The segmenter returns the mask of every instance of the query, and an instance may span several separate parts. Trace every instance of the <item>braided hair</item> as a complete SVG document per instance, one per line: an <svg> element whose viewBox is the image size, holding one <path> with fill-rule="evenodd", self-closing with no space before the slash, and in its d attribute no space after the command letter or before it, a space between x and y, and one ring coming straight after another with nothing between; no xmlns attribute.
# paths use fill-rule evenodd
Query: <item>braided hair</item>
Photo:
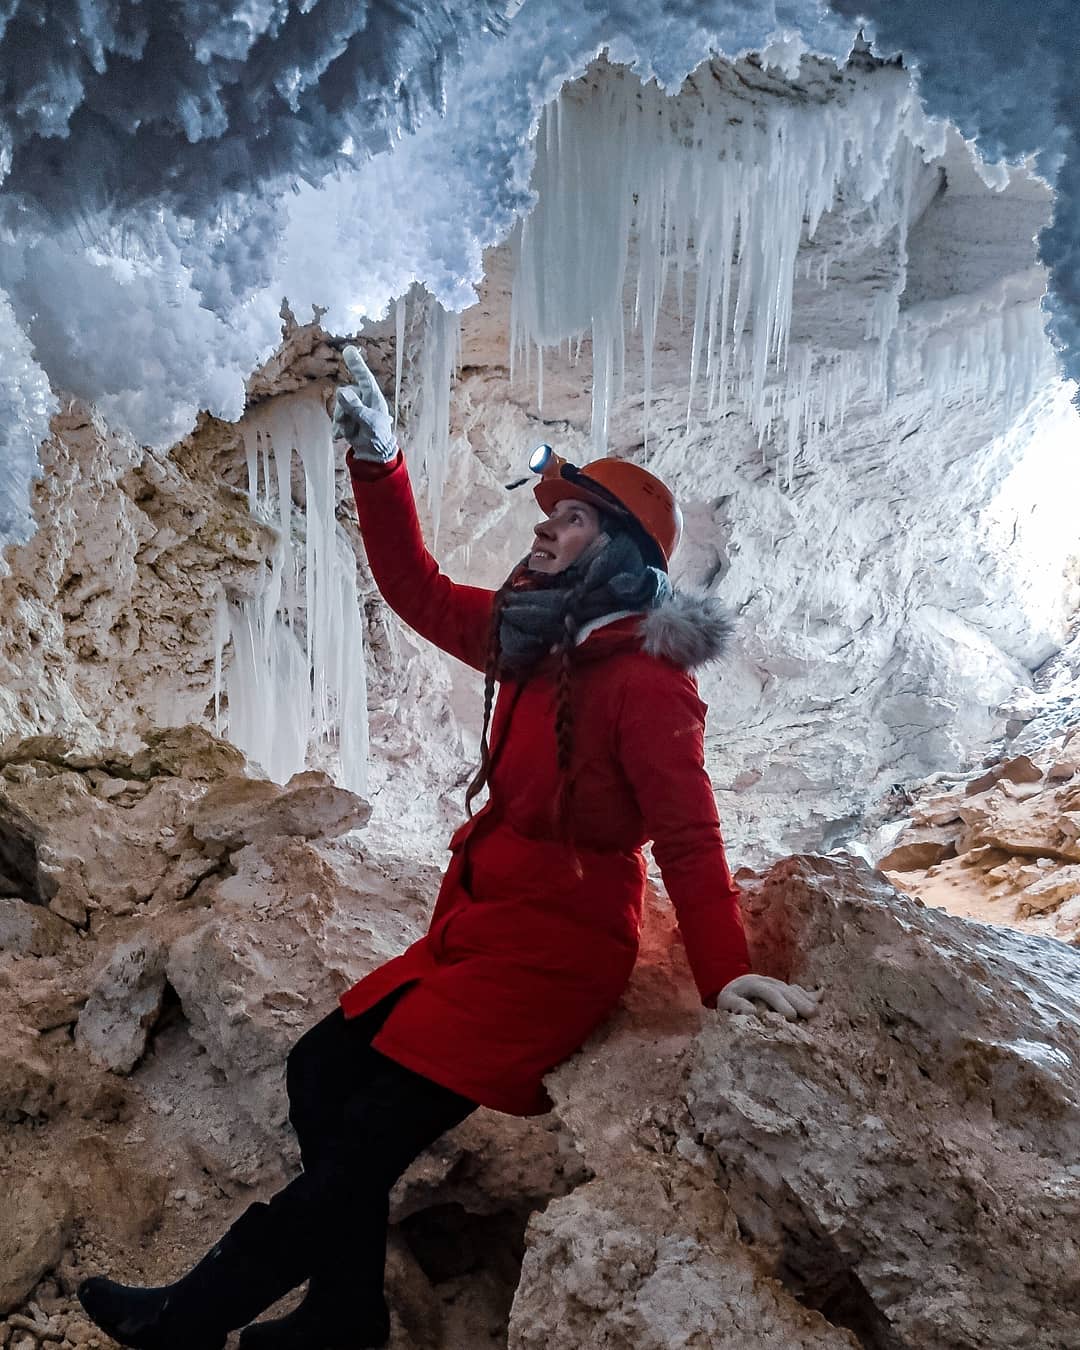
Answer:
<svg viewBox="0 0 1080 1350"><path fill-rule="evenodd" d="M480 764L466 791L465 804L468 820L473 818L472 802L488 782L492 766L491 753L488 735L494 701L494 694L499 658L499 636L503 612L514 580L520 571L520 564L495 594L485 663L484 702L483 720L480 742Z"/></svg>
<svg viewBox="0 0 1080 1350"><path fill-rule="evenodd" d="M587 579L583 577L568 593L562 633L552 651L558 662L555 727L558 781L558 788L553 809L553 823L559 837L570 843L570 802L572 793L571 768L574 741L572 678L577 639L582 623L577 611L581 600L589 589ZM504 612L509 598L528 572L526 562L518 564L495 594L485 664L484 707L480 746L480 764L466 791L465 802L467 817L472 818L474 800L489 782L494 765L489 736L496 680L500 677L500 634ZM620 524L606 513L600 513L600 532L611 538L620 528ZM516 677L524 684L532 672L527 671Z"/></svg>

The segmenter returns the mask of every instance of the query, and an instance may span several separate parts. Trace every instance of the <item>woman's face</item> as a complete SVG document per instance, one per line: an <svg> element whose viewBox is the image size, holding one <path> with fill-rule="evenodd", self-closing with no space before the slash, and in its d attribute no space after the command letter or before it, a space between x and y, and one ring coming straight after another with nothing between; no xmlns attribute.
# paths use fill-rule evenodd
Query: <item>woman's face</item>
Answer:
<svg viewBox="0 0 1080 1350"><path fill-rule="evenodd" d="M591 504L571 499L557 501L550 515L534 527L535 538L528 564L531 570L553 575L568 568L596 538L601 530L599 511Z"/></svg>

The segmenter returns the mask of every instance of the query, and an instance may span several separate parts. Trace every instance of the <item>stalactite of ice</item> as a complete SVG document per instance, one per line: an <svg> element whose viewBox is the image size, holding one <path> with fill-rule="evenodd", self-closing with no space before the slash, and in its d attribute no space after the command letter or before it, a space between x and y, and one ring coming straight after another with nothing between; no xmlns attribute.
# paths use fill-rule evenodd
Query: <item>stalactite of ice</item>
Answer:
<svg viewBox="0 0 1080 1350"><path fill-rule="evenodd" d="M407 297L403 295L396 298L394 302L395 334L395 370L394 421L395 427L399 426L399 415L400 393L402 381L406 321Z"/></svg>
<svg viewBox="0 0 1080 1350"><path fill-rule="evenodd" d="M998 398L1008 418L1017 413L1031 400L1038 388L1052 378L1054 370L1052 350L1044 334L1044 317L1038 300L1014 303L1000 293L983 304L975 315L968 314L962 326L942 325L919 346L917 353L928 402L961 401L977 402L991 394Z"/></svg>
<svg viewBox="0 0 1080 1350"><path fill-rule="evenodd" d="M426 295L418 303L423 305L422 325L423 329L415 376L418 392L404 446L411 468L422 471L427 483L427 499L432 525L433 548L437 540L450 451L449 410L451 382L460 362L461 328L459 314L447 310L432 297Z"/></svg>
<svg viewBox="0 0 1080 1350"><path fill-rule="evenodd" d="M846 204L864 202L872 232L883 240L896 233L897 285L882 297L873 323L883 381L898 320L912 175L923 143L940 149L938 132L928 129L905 72L877 72L872 81L851 83L839 97L780 102L736 100L721 81L695 75L686 98L673 98L621 71L592 88L565 90L541 119L533 181L538 203L514 232L511 369L517 375L531 345L555 345L565 338L591 332L593 361L593 444L604 451L610 409L624 370L625 294L634 235L637 273L633 308L644 346L645 421L651 404L652 356L660 307L674 265L680 314L688 278L694 286L689 372L688 421L703 382L706 410L711 412L737 389L759 434L778 416L777 397L767 392L773 373L786 367L798 251L842 193ZM802 361L779 405L796 414L805 404L808 373ZM819 265L824 284L827 257Z"/></svg>
<svg viewBox="0 0 1080 1350"><path fill-rule="evenodd" d="M215 708L220 709L221 668L226 640L232 638L232 659L223 679L228 700L228 737L275 780L284 782L312 758L329 759L340 783L357 791L365 790L367 769L367 705L363 634L354 555L335 518L334 457L329 420L318 397L299 394L275 398L247 418L243 430L249 475L249 494L257 514L277 526L277 541L263 586L256 596L227 606L227 620L216 625ZM294 453L302 464L305 489L302 554L293 544L292 466ZM259 491L260 459L265 491Z"/></svg>
<svg viewBox="0 0 1080 1350"><path fill-rule="evenodd" d="M0 352L4 353L0 367L0 548L8 543L24 541L32 533L33 521L29 505L31 480L40 475L37 449L49 434L49 420L59 405L45 374L35 359L33 347L18 325L6 295L0 290ZM0 576L6 575L6 565L0 554Z"/></svg>

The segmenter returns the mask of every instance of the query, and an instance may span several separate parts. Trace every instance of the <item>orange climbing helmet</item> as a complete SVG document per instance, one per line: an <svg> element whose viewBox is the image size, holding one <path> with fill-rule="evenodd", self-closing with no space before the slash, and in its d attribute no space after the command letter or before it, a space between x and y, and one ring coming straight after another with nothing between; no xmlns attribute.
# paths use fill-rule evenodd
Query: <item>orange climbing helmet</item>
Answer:
<svg viewBox="0 0 1080 1350"><path fill-rule="evenodd" d="M633 463L609 457L578 467L561 458L547 445L541 445L530 455L530 468L541 475L541 481L534 487L534 494L542 509L549 514L558 501L565 499L582 500L613 516L630 518L651 545L656 555L647 560L666 571L681 538L683 521L681 512L672 493L660 479Z"/></svg>

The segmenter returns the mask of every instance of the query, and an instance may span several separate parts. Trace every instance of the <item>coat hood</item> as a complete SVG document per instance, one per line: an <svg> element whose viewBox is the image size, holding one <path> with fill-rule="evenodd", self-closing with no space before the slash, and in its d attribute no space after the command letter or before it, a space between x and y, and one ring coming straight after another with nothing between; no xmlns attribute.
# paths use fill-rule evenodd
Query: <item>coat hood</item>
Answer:
<svg viewBox="0 0 1080 1350"><path fill-rule="evenodd" d="M639 629L644 650L652 655L662 657L687 670L692 670L719 659L726 653L734 628L733 616L715 597L677 590L643 616Z"/></svg>

